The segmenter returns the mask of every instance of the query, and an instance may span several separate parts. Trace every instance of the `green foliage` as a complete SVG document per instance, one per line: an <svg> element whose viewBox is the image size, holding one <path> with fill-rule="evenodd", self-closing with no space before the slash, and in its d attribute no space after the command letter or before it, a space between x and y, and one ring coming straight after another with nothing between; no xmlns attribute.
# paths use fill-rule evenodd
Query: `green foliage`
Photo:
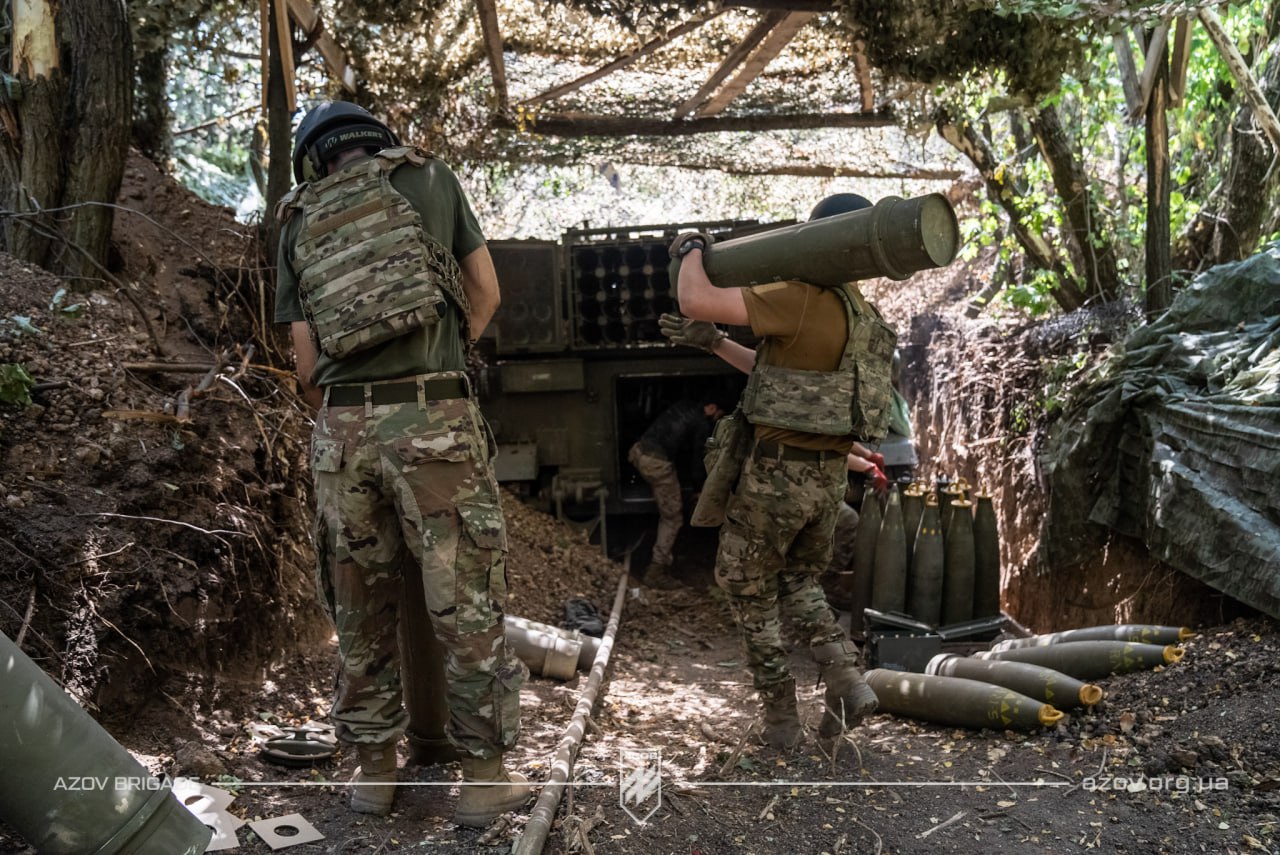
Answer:
<svg viewBox="0 0 1280 855"><path fill-rule="evenodd" d="M35 381L21 363L2 363L0 367L0 403L27 406L32 403L29 392Z"/></svg>
<svg viewBox="0 0 1280 855"><path fill-rule="evenodd" d="M79 302L73 303L67 303L68 291L64 288L59 288L55 293L50 302L49 309L57 317L68 319L75 319L82 316L84 309L84 304Z"/></svg>

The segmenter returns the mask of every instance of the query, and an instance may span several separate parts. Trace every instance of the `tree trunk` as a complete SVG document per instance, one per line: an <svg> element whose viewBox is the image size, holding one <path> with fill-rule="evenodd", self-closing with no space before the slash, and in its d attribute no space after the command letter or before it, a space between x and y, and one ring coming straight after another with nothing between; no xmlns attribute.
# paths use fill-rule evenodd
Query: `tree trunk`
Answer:
<svg viewBox="0 0 1280 855"><path fill-rule="evenodd" d="M1120 295L1120 284L1113 243L1090 189L1091 184L1080 159L1076 157L1074 141L1052 105L1039 111L1030 121L1041 151L1049 167L1057 191L1062 200L1070 228L1068 245L1077 269L1084 272L1086 296L1114 299Z"/></svg>
<svg viewBox="0 0 1280 855"><path fill-rule="evenodd" d="M72 80L62 153L67 165L67 182L62 203L74 205L63 233L70 247L54 271L75 277L97 276L106 263L114 211L98 203L116 203L128 153L132 113L132 38L124 4L118 0L65 0L62 7L64 27L70 47Z"/></svg>
<svg viewBox="0 0 1280 855"><path fill-rule="evenodd" d="M269 71L267 89L267 105L269 152L267 191L265 199L266 209L264 220L266 232L266 247L269 263L274 264L278 247L279 227L274 211L276 204L293 185L291 136L292 120L288 107L282 59L276 25L277 17L273 4L285 0L271 0L272 5L268 12L269 26Z"/></svg>
<svg viewBox="0 0 1280 855"><path fill-rule="evenodd" d="M136 68L137 93L138 97L132 131L133 144L148 158L159 165L163 165L172 154L172 112L169 107L167 93L167 65L169 52L167 34L162 34L152 28L151 37L161 45L147 51L138 57Z"/></svg>
<svg viewBox="0 0 1280 855"><path fill-rule="evenodd" d="M1177 268L1193 270L1239 260L1253 252L1266 232L1269 218L1276 206L1275 197L1280 188L1280 169L1271 168L1276 155L1256 128L1251 107L1245 102L1237 112L1231 128L1227 164L1223 171L1223 177L1202 209L1179 236L1176 258ZM1258 81L1273 110L1280 111L1280 3L1272 6L1268 22L1268 42Z"/></svg>
<svg viewBox="0 0 1280 855"><path fill-rule="evenodd" d="M114 203L119 189L127 148L131 109L132 42L124 7L118 0L65 0L58 8L48 7L63 67L36 67L20 58L15 77L22 97L14 102L6 91L0 93L0 120L3 124L3 138L0 142L0 174L4 176L3 198L6 209L19 215L7 218L2 235L6 250L25 261L71 277L96 277L105 268L113 212L102 203Z"/></svg>
<svg viewBox="0 0 1280 855"><path fill-rule="evenodd" d="M1039 268L1050 271L1058 277L1059 283L1050 293L1061 308L1070 311L1083 306L1083 298L1077 281L1058 254L1044 237L1029 223L1018 209L1016 202L1027 194L1026 188L1011 168L1001 170L988 142L974 129L971 122L954 120L944 108L939 110L935 117L940 134L972 162L982 176L991 196L1005 211L1009 218L1010 227L1029 258Z"/></svg>
<svg viewBox="0 0 1280 855"><path fill-rule="evenodd" d="M1147 180L1146 287L1146 311L1149 318L1166 310L1172 302L1173 289L1170 235L1170 174L1167 115L1169 68L1167 52L1162 50L1147 107L1146 124Z"/></svg>

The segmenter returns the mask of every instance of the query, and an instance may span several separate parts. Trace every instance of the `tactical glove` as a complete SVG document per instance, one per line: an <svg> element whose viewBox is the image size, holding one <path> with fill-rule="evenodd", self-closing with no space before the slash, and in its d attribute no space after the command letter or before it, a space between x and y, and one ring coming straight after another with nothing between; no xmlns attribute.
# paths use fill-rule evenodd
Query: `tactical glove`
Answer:
<svg viewBox="0 0 1280 855"><path fill-rule="evenodd" d="M880 467L873 464L873 468L864 474L870 484L877 492L882 493L888 490L890 483L887 477Z"/></svg>
<svg viewBox="0 0 1280 855"><path fill-rule="evenodd" d="M883 455L879 453L871 453L865 458L881 471L885 468L885 460Z"/></svg>
<svg viewBox="0 0 1280 855"><path fill-rule="evenodd" d="M679 259L695 248L705 250L713 241L709 235L699 232L686 232L678 235L673 241L669 249L670 256L674 259Z"/></svg>
<svg viewBox="0 0 1280 855"><path fill-rule="evenodd" d="M661 333L675 344L696 347L712 353L718 342L727 337L727 334L720 330L711 322L691 320L678 314L667 313L660 316L659 323Z"/></svg>

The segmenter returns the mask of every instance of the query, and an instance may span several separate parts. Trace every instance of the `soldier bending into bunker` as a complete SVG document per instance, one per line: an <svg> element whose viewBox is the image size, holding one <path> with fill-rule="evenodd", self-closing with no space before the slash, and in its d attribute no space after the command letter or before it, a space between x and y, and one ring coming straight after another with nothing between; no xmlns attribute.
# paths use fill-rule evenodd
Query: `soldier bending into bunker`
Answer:
<svg viewBox="0 0 1280 855"><path fill-rule="evenodd" d="M685 400L676 402L660 413L628 451L628 459L649 485L659 512L659 521L650 563L643 574L643 582L650 587L669 589L678 588L680 583L671 573L674 544L683 522L682 488L678 475L679 465L690 458L700 467L699 457L715 423L725 412L717 402L700 403Z"/></svg>
<svg viewBox="0 0 1280 855"><path fill-rule="evenodd" d="M355 746L360 761L351 798L353 811L386 815L395 795L398 738L411 726L411 761L442 762L460 753L465 783L457 808L455 821L477 827L522 804L530 792L524 778L503 768L503 754L515 744L519 731L519 691L528 671L504 644L507 535L492 463L494 444L464 375L464 353L490 320L500 302L497 279L482 232L453 172L430 154L400 142L385 124L352 103L326 101L308 112L298 128L293 169L300 184L281 201L276 322L290 322L303 398L317 410L311 461L315 492L319 592L337 628L341 665L332 714L340 741ZM411 664L409 722L402 704L401 661ZM420 708L439 703L441 676L447 675L447 711Z"/></svg>
<svg viewBox="0 0 1280 855"><path fill-rule="evenodd" d="M734 490L727 500L715 568L716 583L727 593L746 642L749 665L764 706L764 741L775 747L793 747L802 737L795 690L781 636L781 613L785 612L807 638L825 686L825 711L819 730L823 738L834 738L876 709L877 699L856 667L857 651L827 601L818 580L831 558L833 529L844 490L852 442L882 436L890 396L889 375L895 335L853 284L826 289L799 282L781 282L746 288L716 288L702 265L702 251L711 241L705 234L685 233L674 239L670 254L682 259L677 283L680 311L695 320L748 326L764 339L755 352L713 332L709 350L751 375L740 406L751 427L751 442ZM871 203L855 194L838 194L820 201L811 214L811 220L868 207Z"/></svg>

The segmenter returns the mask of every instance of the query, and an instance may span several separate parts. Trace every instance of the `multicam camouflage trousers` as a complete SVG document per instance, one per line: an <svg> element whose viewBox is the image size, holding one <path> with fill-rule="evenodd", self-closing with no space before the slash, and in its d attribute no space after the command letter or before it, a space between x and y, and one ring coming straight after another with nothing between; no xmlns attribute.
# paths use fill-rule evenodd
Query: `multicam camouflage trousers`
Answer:
<svg viewBox="0 0 1280 855"><path fill-rule="evenodd" d="M496 481L492 472L489 432L474 402L466 398L416 403L323 407L317 415L311 458L317 505L318 588L337 629L341 666L332 714L339 737L350 742L374 744L397 740L405 728L397 632L405 572L420 573L427 614L445 651L449 709L448 737L463 751L480 758L496 756L515 744L519 731L519 690L529 671L507 648L504 637L507 539Z"/></svg>
<svg viewBox="0 0 1280 855"><path fill-rule="evenodd" d="M659 514L659 523L650 563L670 567L673 561L672 549L683 522L682 497L681 488L673 463L664 456L645 451L637 442L629 450L628 459L650 486Z"/></svg>
<svg viewBox="0 0 1280 855"><path fill-rule="evenodd" d="M720 536L715 571L716 582L730 597L730 604L745 638L749 666L756 689L767 690L788 679L787 652L782 640L781 614L785 614L812 647L847 638L818 581L831 559L833 530L846 479L846 460L844 454L829 454L821 461L777 459L755 449L745 462L736 490L730 498Z"/></svg>

